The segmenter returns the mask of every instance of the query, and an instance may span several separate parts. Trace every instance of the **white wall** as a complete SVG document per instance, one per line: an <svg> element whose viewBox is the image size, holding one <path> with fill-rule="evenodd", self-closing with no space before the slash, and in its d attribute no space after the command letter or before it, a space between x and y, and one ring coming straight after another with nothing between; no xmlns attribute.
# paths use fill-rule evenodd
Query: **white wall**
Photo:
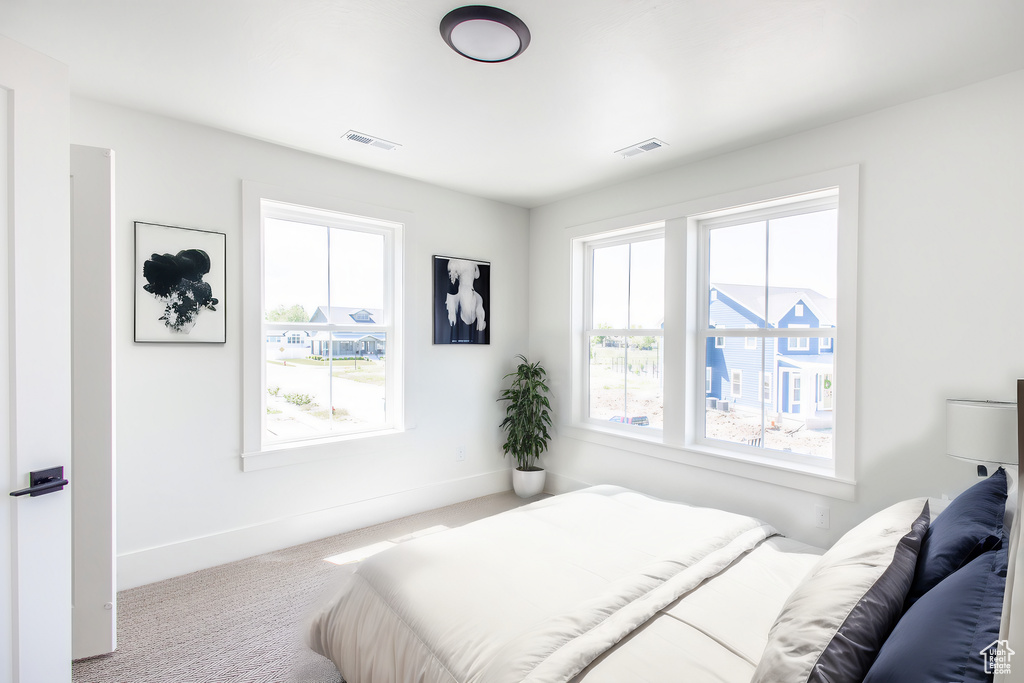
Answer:
<svg viewBox="0 0 1024 683"><path fill-rule="evenodd" d="M826 546L861 518L896 500L921 495L956 494L974 482L973 466L944 457L944 400L950 397L1014 400L1015 379L1024 375L1024 71L1003 77L548 205L531 211L530 276L530 353L549 367L560 420L567 419L569 400L569 248L565 228L853 164L861 164L856 438L858 487L855 502L846 502L559 436L543 460L555 490L586 484L619 483L658 495L759 515L793 537ZM813 529L813 507L819 502L831 507L831 530Z"/></svg>
<svg viewBox="0 0 1024 683"><path fill-rule="evenodd" d="M119 589L510 488L509 462L501 457L500 406L496 401L502 376L512 369L515 354L526 351L528 215L525 210L223 132L83 99L72 101L72 143L111 148L116 152L117 368L117 521ZM406 233L407 432L378 449L337 447L338 457L327 461L244 473L240 469L242 404L241 321L241 183L242 179L335 196L414 214L414 226ZM133 344L133 223L136 219L227 233L227 343L223 345ZM431 254L446 254L492 261L491 345L487 346L433 346L431 342ZM465 462L455 462L456 447L466 446Z"/></svg>

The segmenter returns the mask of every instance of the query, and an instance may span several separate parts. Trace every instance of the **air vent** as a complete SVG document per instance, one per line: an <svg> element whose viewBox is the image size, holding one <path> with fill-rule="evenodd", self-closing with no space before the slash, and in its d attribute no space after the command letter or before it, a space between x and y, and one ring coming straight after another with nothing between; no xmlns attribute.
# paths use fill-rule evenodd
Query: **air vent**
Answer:
<svg viewBox="0 0 1024 683"><path fill-rule="evenodd" d="M368 146L386 150L393 150L401 146L400 144L387 141L383 139L358 132L350 130L341 137L346 140Z"/></svg>
<svg viewBox="0 0 1024 683"><path fill-rule="evenodd" d="M614 152L623 156L623 158L628 158L642 153L656 150L668 145L666 142L653 138Z"/></svg>

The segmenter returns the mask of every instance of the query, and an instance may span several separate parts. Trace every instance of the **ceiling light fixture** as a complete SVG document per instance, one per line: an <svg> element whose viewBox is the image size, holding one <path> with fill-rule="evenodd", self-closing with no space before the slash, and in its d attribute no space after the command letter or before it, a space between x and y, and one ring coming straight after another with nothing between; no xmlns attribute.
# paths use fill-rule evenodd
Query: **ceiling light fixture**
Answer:
<svg viewBox="0 0 1024 683"><path fill-rule="evenodd" d="M531 38L530 31L523 21L514 15L504 10L489 6L474 5L457 8L448 13L440 22L440 32L445 42L456 52L472 60L487 63L496 63L510 60L522 53L529 45Z"/></svg>

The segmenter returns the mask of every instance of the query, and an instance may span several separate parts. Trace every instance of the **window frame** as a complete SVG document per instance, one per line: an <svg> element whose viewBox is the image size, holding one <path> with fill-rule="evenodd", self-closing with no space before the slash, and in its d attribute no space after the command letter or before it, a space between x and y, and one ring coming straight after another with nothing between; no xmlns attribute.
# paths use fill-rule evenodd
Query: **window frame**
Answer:
<svg viewBox="0 0 1024 683"><path fill-rule="evenodd" d="M583 272L584 283L582 321L585 344L589 348L589 340L594 336L622 337L626 342L628 350L628 338L634 336L652 336L658 338L658 348L664 350L664 330L656 328L630 328L627 320L627 328L595 328L593 318L593 253L598 249L655 240L664 238L664 224L660 222L653 225L643 225L587 241L584 247ZM612 422L593 417L589 415L590 383L589 353L583 358L586 365L580 372L583 390L578 409L582 411L579 415L580 420L597 427L626 432L635 432L640 430L647 434L660 435L662 430L658 427L633 425L629 423Z"/></svg>
<svg viewBox="0 0 1024 683"><path fill-rule="evenodd" d="M860 167L852 165L700 198L566 228L566 242L572 265L570 301L570 376L565 409L558 417L563 436L733 475L846 500L856 499L855 459L856 447L855 429L857 333L857 282ZM841 388L833 394L833 458L827 463L810 462L775 452L769 458L752 448L698 442L696 417L706 407L706 375L701 370L706 343L698 334L701 306L707 306L707 290L698 280L700 219L739 213L754 204L782 206L795 201L838 195L837 296L836 327L810 329L805 336L831 335L834 348L839 348L833 367L835 386ZM635 231L642 225L663 224L666 241L666 268L664 343L666 349L663 368L665 428L660 439L647 432L627 433L582 421L580 399L585 396L582 378L585 368L581 352L584 247L590 241ZM714 336L722 338L747 336L746 330L717 330ZM776 393L782 382L773 376L771 390ZM784 328L773 332L773 336L793 335Z"/></svg>
<svg viewBox="0 0 1024 683"><path fill-rule="evenodd" d="M336 197L247 181L242 181L242 219L243 291L249 293L242 300L243 324L242 470L247 471L297 464L357 453L370 452L381 447L379 440L393 438L405 430L404 372L405 360L403 333L405 325L404 236L413 219L411 214ZM263 298L264 226L266 217L305 222L317 216L316 224L332 224L338 227L355 228L385 236L385 321L375 325L359 324L359 331L383 331L387 336L385 386L387 425L370 429L271 443L263 443L263 420L266 413L266 345L264 341L268 324L276 330L340 329L351 325L325 323L265 323ZM268 202L275 208L271 211L265 211ZM337 226L338 219L347 224Z"/></svg>
<svg viewBox="0 0 1024 683"><path fill-rule="evenodd" d="M695 234L697 252L690 266L695 268L697 320L696 333L702 340L716 334L731 337L745 337L752 332L763 342L774 337L777 344L784 338L789 351L810 351L810 337L820 338L824 334L835 338L837 327L813 328L807 323L791 323L779 328L749 327L722 330L710 322L710 297L706 294L713 290L709 272L710 236L712 230L761 221L768 221L825 210L836 210L838 224L839 188L829 188L759 202L752 202L730 209L709 212L689 217L689 227ZM747 443L729 442L706 437L703 408L694 403L692 415L687 418L694 427L689 441L696 447L716 452L724 452L738 458L753 458L778 464L804 467L828 476L836 476L837 464L835 434L833 429L833 451L830 457L776 451ZM802 390L794 394L794 379L799 373L790 373L790 405L801 406ZM699 343L695 345L698 368L706 363L705 353L706 343ZM803 317L806 307L802 304L794 304L794 317ZM766 345L762 344L762 374L764 369ZM839 258L837 245L837 268Z"/></svg>

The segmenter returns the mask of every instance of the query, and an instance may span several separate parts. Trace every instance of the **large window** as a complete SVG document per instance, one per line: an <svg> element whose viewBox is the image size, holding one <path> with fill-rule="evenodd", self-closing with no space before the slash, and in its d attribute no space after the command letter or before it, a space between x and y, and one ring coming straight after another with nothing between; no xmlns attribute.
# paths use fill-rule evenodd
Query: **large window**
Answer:
<svg viewBox="0 0 1024 683"><path fill-rule="evenodd" d="M246 270L247 317L247 335L260 341L246 340L245 456L346 438L386 433L401 428L401 249L403 225L395 221L268 198L251 189L245 199L251 212L258 212L258 233L250 225L247 254L258 256L262 268ZM257 233L261 242L252 244Z"/></svg>
<svg viewBox="0 0 1024 683"><path fill-rule="evenodd" d="M599 422L660 429L663 423L662 373L664 305L664 239L660 229L613 239L595 241L587 247L587 310L586 317L587 373L588 383L586 412L589 419Z"/></svg>
<svg viewBox="0 0 1024 683"><path fill-rule="evenodd" d="M848 168L638 214L640 227L630 227L625 217L575 229L572 246L576 287L572 296L574 325L572 417L570 435L653 455L841 497L852 496L854 391L856 331L857 168Z"/></svg>
<svg viewBox="0 0 1024 683"><path fill-rule="evenodd" d="M832 411L802 397L803 386L818 386L834 373L833 339L837 333L837 203L835 195L748 207L739 212L698 220L701 271L706 308L700 333L706 339L721 337L724 328L747 341L742 347L705 344L704 365L711 373L733 376L731 396L709 395L726 402L725 407L707 401L703 417L703 439L777 451L788 456L811 456L831 461L833 437ZM735 378L745 369L754 370L762 377L779 376L783 380L778 397L769 391L741 394Z"/></svg>

